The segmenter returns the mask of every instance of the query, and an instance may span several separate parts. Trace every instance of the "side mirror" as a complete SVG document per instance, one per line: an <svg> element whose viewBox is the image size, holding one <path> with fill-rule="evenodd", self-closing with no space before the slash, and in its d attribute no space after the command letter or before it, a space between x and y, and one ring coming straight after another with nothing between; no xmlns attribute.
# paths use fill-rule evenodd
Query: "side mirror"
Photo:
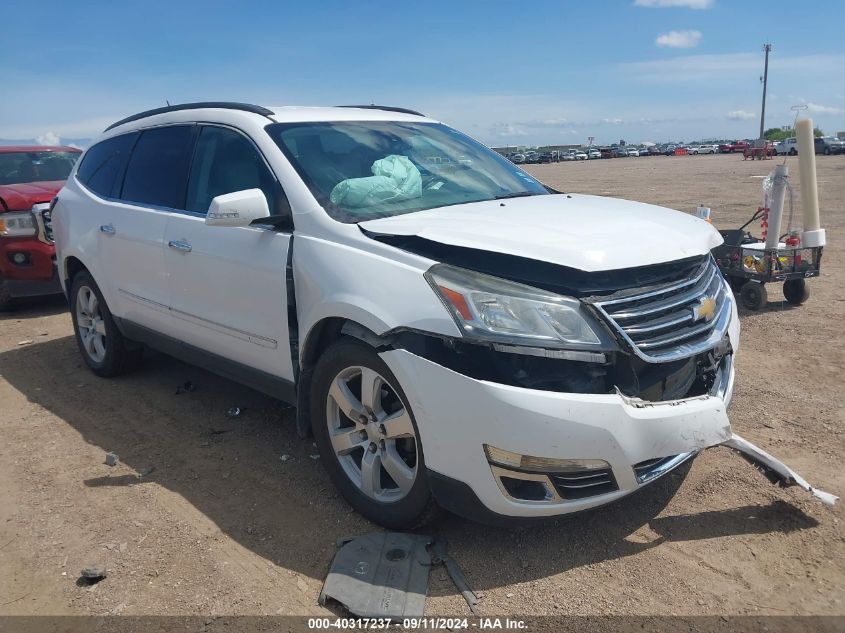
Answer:
<svg viewBox="0 0 845 633"><path fill-rule="evenodd" d="M242 227L249 226L253 221L270 216L266 195L259 189L255 188L221 195L212 199L205 221L206 226L215 226Z"/></svg>

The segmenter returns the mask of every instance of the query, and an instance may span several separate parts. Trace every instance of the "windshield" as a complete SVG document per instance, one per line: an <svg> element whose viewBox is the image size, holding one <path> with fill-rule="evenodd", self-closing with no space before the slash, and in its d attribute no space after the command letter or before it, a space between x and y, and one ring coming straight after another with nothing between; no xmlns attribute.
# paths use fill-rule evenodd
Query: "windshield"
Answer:
<svg viewBox="0 0 845 633"><path fill-rule="evenodd" d="M19 152L0 152L0 185L6 185L46 181L55 181L66 180L81 152L45 151L21 151Z"/></svg>
<svg viewBox="0 0 845 633"><path fill-rule="evenodd" d="M450 205L550 193L543 185L494 151L442 124L430 123L368 121L364 122L295 123L272 124L266 128L318 201L335 220L351 223Z"/></svg>

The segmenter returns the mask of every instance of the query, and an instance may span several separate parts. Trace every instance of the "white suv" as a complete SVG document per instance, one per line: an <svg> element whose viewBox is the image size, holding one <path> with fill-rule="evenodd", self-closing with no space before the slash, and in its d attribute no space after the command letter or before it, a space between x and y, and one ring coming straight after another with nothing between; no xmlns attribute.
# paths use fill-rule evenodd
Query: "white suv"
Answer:
<svg viewBox="0 0 845 633"><path fill-rule="evenodd" d="M177 105L139 114L112 125L84 154L52 208L59 267L82 357L95 374L113 377L139 361L145 345L193 362L296 405L298 432L314 436L325 468L348 502L371 520L396 529L417 525L438 505L477 519L554 516L610 503L634 491L709 447L732 437L726 411L732 392L739 327L734 300L709 251L723 241L711 225L684 213L629 201L553 191L490 149L444 125L412 111L383 107L271 108L229 103Z"/></svg>

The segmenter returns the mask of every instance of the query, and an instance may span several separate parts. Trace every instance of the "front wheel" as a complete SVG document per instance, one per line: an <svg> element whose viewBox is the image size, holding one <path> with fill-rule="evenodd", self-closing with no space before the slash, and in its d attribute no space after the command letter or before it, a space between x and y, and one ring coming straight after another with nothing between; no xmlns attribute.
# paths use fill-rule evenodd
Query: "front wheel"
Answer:
<svg viewBox="0 0 845 633"><path fill-rule="evenodd" d="M12 305L13 299L7 285L3 279L0 279L0 311L5 311L10 309Z"/></svg>
<svg viewBox="0 0 845 633"><path fill-rule="evenodd" d="M333 482L350 505L369 520L391 529L412 529L426 522L433 516L435 507L427 481L423 450L414 418L406 397L396 378L372 347L355 340L343 339L333 345L322 354L314 370L311 395L311 424L322 462Z"/></svg>

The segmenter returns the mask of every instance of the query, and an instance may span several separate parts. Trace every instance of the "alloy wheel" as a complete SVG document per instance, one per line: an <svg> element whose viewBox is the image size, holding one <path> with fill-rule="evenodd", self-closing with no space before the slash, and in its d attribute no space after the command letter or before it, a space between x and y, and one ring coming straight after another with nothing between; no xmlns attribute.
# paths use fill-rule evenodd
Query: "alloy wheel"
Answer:
<svg viewBox="0 0 845 633"><path fill-rule="evenodd" d="M94 362L99 363L104 361L106 354L106 331L97 296L91 288L83 285L79 289L77 295L75 316L82 345L86 353Z"/></svg>
<svg viewBox="0 0 845 633"><path fill-rule="evenodd" d="M339 464L350 481L368 498L384 503L397 502L409 494L417 478L417 441L415 428L409 413L395 390L383 376L369 367L353 366L340 371L331 382L326 401L327 423L331 445Z"/></svg>

